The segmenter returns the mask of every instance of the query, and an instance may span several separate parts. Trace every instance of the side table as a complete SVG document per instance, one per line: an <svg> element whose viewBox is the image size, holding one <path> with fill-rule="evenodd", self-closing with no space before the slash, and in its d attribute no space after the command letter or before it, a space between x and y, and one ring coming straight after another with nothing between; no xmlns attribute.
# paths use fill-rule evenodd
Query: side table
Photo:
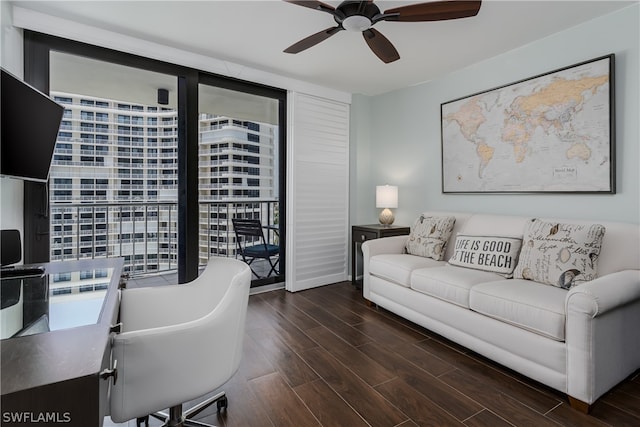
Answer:
<svg viewBox="0 0 640 427"><path fill-rule="evenodd" d="M358 274L357 261L360 254L359 245L368 240L400 235L408 235L410 232L410 227L393 225L387 226L379 224L371 224L369 225L356 225L352 226L352 242L351 246L352 264L352 273L351 278L353 286L360 287L363 281L358 280Z"/></svg>

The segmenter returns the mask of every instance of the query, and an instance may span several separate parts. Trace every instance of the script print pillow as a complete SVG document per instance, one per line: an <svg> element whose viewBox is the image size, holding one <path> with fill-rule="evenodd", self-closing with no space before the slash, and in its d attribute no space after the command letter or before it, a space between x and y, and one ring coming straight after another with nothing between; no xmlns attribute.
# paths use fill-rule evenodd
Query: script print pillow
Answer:
<svg viewBox="0 0 640 427"><path fill-rule="evenodd" d="M443 259L447 242L450 237L454 227L456 220L454 216L425 216L423 213L415 222L413 226L406 245L406 249L409 254L441 260Z"/></svg>
<svg viewBox="0 0 640 427"><path fill-rule="evenodd" d="M458 234L456 238L453 255L449 260L450 264L462 267L475 269L497 273L509 278L512 274L517 264L517 260L520 252L522 241L520 238L510 237L488 236L475 236Z"/></svg>
<svg viewBox="0 0 640 427"><path fill-rule="evenodd" d="M535 281L567 289L584 282L597 278L597 264L605 231L605 227L599 224L584 225L580 224L567 224L547 222L535 218L527 227L524 234L523 243L519 261L513 277Z"/></svg>

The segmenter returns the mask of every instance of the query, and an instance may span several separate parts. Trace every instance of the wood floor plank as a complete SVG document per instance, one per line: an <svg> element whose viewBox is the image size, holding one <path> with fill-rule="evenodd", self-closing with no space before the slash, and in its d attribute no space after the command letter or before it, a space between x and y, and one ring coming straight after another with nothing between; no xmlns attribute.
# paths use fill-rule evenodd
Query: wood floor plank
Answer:
<svg viewBox="0 0 640 427"><path fill-rule="evenodd" d="M350 427L370 426L351 407L322 380L317 380L294 388L295 391L323 426Z"/></svg>
<svg viewBox="0 0 640 427"><path fill-rule="evenodd" d="M406 343L402 345L398 345L393 348L394 351L410 362L436 377L452 370L457 369L457 367L450 363L426 351L412 343Z"/></svg>
<svg viewBox="0 0 640 427"><path fill-rule="evenodd" d="M444 374L438 378L454 388L516 426L524 425L547 426L556 426L556 423L547 418L542 414L532 409L498 389L489 386L477 379L468 375L462 371L458 370Z"/></svg>
<svg viewBox="0 0 640 427"><path fill-rule="evenodd" d="M295 387L318 379L317 375L280 337L277 333L270 331L253 330L251 336L260 345L261 354L269 360L275 368L291 387Z"/></svg>
<svg viewBox="0 0 640 427"><path fill-rule="evenodd" d="M423 335L406 328L402 328L401 326L391 327L381 322L374 322L366 321L353 326L358 330L378 343L384 343L385 346L392 348L395 346L401 346L407 343L415 343L423 340L427 337Z"/></svg>
<svg viewBox="0 0 640 427"><path fill-rule="evenodd" d="M277 314L285 318L302 330L310 329L319 326L319 323L291 304L287 304L281 293L271 292L263 294L257 295L255 297L260 299L273 307Z"/></svg>
<svg viewBox="0 0 640 427"><path fill-rule="evenodd" d="M317 328L311 329L305 332L310 337L326 350L339 360L352 371L371 386L377 385L395 378L395 375L366 356L355 347L344 341L322 326Z"/></svg>
<svg viewBox="0 0 640 427"><path fill-rule="evenodd" d="M270 321L265 323L265 327L270 327L277 332L286 344L296 351L302 351L316 346L316 343L309 338L295 325L285 318L278 315L273 307L261 299L256 305L256 309L262 310L270 315Z"/></svg>
<svg viewBox="0 0 640 427"><path fill-rule="evenodd" d="M620 384L620 385L615 389L619 391L635 397L640 399L640 381L634 380L627 380Z"/></svg>
<svg viewBox="0 0 640 427"><path fill-rule="evenodd" d="M449 427L461 426L461 422L445 411L437 405L400 379L397 378L393 380L375 387L384 397L410 417L418 426Z"/></svg>
<svg viewBox="0 0 640 427"><path fill-rule="evenodd" d="M336 304L334 299L321 289L312 289L307 291L302 292L300 296L317 305L320 307L331 307L331 314L347 324L352 325L363 322L364 318L339 304Z"/></svg>
<svg viewBox="0 0 640 427"><path fill-rule="evenodd" d="M602 427L610 425L605 423L590 415L575 410L569 406L568 402L559 405L555 408L547 413L546 416L561 425L568 426L593 427Z"/></svg>
<svg viewBox="0 0 640 427"><path fill-rule="evenodd" d="M385 399L375 390L355 375L325 350L321 348L304 351L301 356L323 379L330 387L346 401L373 427L385 427L395 426L409 418Z"/></svg>
<svg viewBox="0 0 640 427"><path fill-rule="evenodd" d="M370 342L371 338L361 332L353 327L343 322L329 312L329 308L322 308L305 299L295 295L294 294L285 295L286 302L292 304L305 313L330 330L344 340L351 343L356 346Z"/></svg>
<svg viewBox="0 0 640 427"><path fill-rule="evenodd" d="M602 397L601 401L606 403L612 406L623 409L628 412L639 418L640 418L640 398L636 396L626 393L622 391L615 390Z"/></svg>
<svg viewBox="0 0 640 427"><path fill-rule="evenodd" d="M494 427L512 427L512 424L509 423L495 414L486 409L464 421L464 425L468 427L485 427L489 426Z"/></svg>
<svg viewBox="0 0 640 427"><path fill-rule="evenodd" d="M466 419L482 410L481 406L457 390L444 383L437 378L405 360L404 358L381 345L377 344L369 344L358 347L362 352L388 369L393 371L396 375L433 402L452 415L461 421Z"/></svg>
<svg viewBox="0 0 640 427"><path fill-rule="evenodd" d="M264 355L261 348L247 332L244 339L243 346L243 354L238 371L246 378L250 379L276 372L276 368Z"/></svg>
<svg viewBox="0 0 640 427"><path fill-rule="evenodd" d="M630 426L636 427L640 425L640 418L623 409L609 405L607 402L599 401L594 404L591 412L591 416L613 426Z"/></svg>
<svg viewBox="0 0 640 427"><path fill-rule="evenodd" d="M478 356L468 352L464 354L449 346L433 339L427 341L423 341L416 344L420 348L448 361L469 375L488 386L504 389L507 394L515 398L541 413L545 413L558 405L561 401L558 396L540 388L532 381L527 383L521 382L505 369L496 369L499 365L488 366L484 361L480 361Z"/></svg>
<svg viewBox="0 0 640 427"><path fill-rule="evenodd" d="M295 427L320 426L319 422L302 401L298 397L294 391L289 387L279 374L276 373L251 380L249 383L255 394L259 396L267 413L269 418L274 425L280 427Z"/></svg>
<svg viewBox="0 0 640 427"><path fill-rule="evenodd" d="M237 374L229 381L210 395L214 395L221 391L225 391L228 401L228 409L218 414L216 405L212 405L209 409L196 417L196 420L215 425L229 427L278 427L271 422L265 409L261 397L256 395L250 387L248 381L239 369Z"/></svg>

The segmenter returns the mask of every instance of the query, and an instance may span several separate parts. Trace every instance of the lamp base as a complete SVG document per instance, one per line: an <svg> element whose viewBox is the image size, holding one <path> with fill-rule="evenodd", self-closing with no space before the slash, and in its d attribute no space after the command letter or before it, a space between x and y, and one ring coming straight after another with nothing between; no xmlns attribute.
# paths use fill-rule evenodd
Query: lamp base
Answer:
<svg viewBox="0 0 640 427"><path fill-rule="evenodd" d="M395 218L394 217L393 213L389 208L385 208L380 214L379 216L379 220L380 224L385 226L389 226L393 223Z"/></svg>

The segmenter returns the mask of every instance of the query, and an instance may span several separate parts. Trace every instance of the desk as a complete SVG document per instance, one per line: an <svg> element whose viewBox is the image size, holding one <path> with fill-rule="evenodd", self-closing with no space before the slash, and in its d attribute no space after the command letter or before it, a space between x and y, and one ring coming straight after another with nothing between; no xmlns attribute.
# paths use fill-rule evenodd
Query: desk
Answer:
<svg viewBox="0 0 640 427"><path fill-rule="evenodd" d="M387 226L379 224L373 224L369 225L356 225L352 226L352 277L352 284L357 287L361 287L361 281L358 281L357 276L358 272L357 265L357 261L359 253L358 248L361 244L368 240L399 235L408 235L410 232L410 227L393 225Z"/></svg>
<svg viewBox="0 0 640 427"><path fill-rule="evenodd" d="M1 384L2 426L23 426L30 423L42 425L60 425L84 427L101 426L108 407L107 394L110 379L100 379L100 373L110 367L111 351L110 339L111 327L117 320L119 304L118 286L123 264L123 258L107 258L42 264L49 282L47 287L48 305L47 314L51 314L49 331L4 339L1 343ZM61 316L57 321L53 318L55 312L69 313L72 308L78 309L78 300L93 300L97 292L103 295L99 301L89 302L95 309L92 315L83 308L82 322L77 322L78 316Z"/></svg>

